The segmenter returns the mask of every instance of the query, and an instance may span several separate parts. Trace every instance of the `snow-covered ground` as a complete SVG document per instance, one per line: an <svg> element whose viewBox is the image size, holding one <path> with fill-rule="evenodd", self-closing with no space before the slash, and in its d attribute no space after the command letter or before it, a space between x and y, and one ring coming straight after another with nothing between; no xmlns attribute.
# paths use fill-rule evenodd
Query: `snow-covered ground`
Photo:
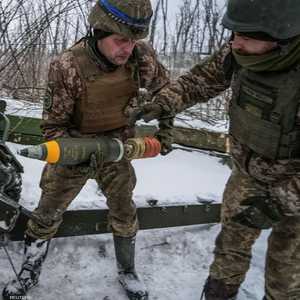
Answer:
<svg viewBox="0 0 300 300"><path fill-rule="evenodd" d="M213 256L214 241L217 234L220 229L220 225L201 225L195 226L166 229L140 231L137 240L137 268L149 289L151 300L199 300L202 287L208 274L208 268ZM54 239L51 243L48 258L45 263L39 285L29 293L28 299L57 300L85 300L89 299L110 300L127 300L126 296L116 280L116 270L112 238L110 234L103 235ZM191 152L176 150L167 156L144 160L134 161L138 182L134 194L134 198L138 206L147 206L147 199L152 198L158 199L160 204L186 202L197 202L197 197L219 200L220 202L225 183L230 173L229 168L221 164L218 158L209 156L196 151ZM251 269L241 290L238 300L260 300L263 295L263 276L266 241L268 233L264 233L255 246ZM38 185L41 171L44 163L24 158L18 157L24 166L22 204L31 209L37 205L40 193ZM82 192L71 205L71 209L105 207L105 199L99 192L95 182L89 181ZM0 266L2 270L0 282L1 289L8 279L13 277L13 273L6 258L4 251L0 251ZM16 266L20 266L22 254L22 243L10 243L9 250L15 262ZM22 146L8 143L14 152Z"/></svg>
<svg viewBox="0 0 300 300"><path fill-rule="evenodd" d="M16 100L8 97L0 96L0 100L4 100L6 102L7 106L5 111L7 114L14 115L22 116L31 117L41 118L42 114L42 107L41 103L33 103L28 101L20 100Z"/></svg>

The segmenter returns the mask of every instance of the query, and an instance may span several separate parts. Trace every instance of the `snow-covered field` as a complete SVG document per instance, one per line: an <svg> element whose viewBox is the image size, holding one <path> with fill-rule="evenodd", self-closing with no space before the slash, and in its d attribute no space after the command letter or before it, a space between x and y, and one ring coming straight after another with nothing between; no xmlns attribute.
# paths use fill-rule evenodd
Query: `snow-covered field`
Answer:
<svg viewBox="0 0 300 300"><path fill-rule="evenodd" d="M137 268L149 289L151 300L199 300L202 286L208 274L208 268L213 256L214 241L221 225L201 225L186 227L143 231L139 232L137 242ZM48 258L45 263L39 285L29 293L28 299L57 300L85 300L89 299L110 300L127 300L126 296L116 280L116 270L112 238L110 234L103 235L56 239L51 242ZM138 182L134 195L135 200L138 206L148 205L146 200L150 198L158 199L160 203L197 202L197 197L213 199L221 201L222 192L230 171L228 167L220 164L219 159L196 151L191 152L176 150L167 156L144 160L134 161ZM263 276L266 241L268 233L264 233L255 245L253 262L245 283L242 288L238 300L252 299L259 300L263 297ZM22 204L31 209L37 205L40 193L38 185L41 171L44 163L24 158L18 157L24 166ZM105 207L105 199L99 192L95 182L89 181L82 192L71 205L71 209ZM13 277L13 273L6 258L4 251L0 251L0 265L2 272L0 283L1 289L8 279ZM20 266L22 254L22 243L10 243L9 250L15 262L16 266ZM22 146L8 143L14 152Z"/></svg>

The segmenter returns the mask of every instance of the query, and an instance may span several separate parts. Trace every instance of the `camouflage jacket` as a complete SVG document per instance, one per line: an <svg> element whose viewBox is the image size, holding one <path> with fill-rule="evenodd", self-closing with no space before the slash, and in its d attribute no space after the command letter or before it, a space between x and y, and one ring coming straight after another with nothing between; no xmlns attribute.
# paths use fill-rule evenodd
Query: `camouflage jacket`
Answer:
<svg viewBox="0 0 300 300"><path fill-rule="evenodd" d="M44 101L43 118L41 126L44 137L49 140L64 136L69 136L71 131L76 128L72 120L76 100L84 95L86 88L77 71L75 58L71 51L66 50L52 61L49 68L47 94ZM152 47L145 42L139 41L136 46L134 54L130 59L128 63L137 65L139 72L139 77L138 79L140 88L146 89L152 97L161 89L169 83L168 71L160 64ZM111 71L103 64L98 66L105 72Z"/></svg>
<svg viewBox="0 0 300 300"><path fill-rule="evenodd" d="M227 62L230 56L231 49L229 44L225 44L220 50L213 55L194 67L188 72L180 77L170 85L159 92L154 101L160 104L166 114L174 115L198 103L206 102L215 97L230 87L235 91L236 74L233 69L227 70L233 64ZM261 157L231 137L230 140L230 151L234 160L240 167L243 171L253 176L257 179L264 182L270 183L299 173L300 169L300 159L287 159L274 161ZM297 123L300 124L300 112L298 112L298 119Z"/></svg>

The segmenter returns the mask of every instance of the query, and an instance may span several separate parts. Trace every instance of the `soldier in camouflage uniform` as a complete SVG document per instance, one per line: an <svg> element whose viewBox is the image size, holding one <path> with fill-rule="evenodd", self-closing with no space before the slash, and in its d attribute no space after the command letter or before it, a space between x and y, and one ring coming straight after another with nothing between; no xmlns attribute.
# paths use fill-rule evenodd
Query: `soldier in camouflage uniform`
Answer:
<svg viewBox="0 0 300 300"><path fill-rule="evenodd" d="M147 36L152 13L150 0L98 0L88 17L91 29L88 35L51 62L49 73L48 93L44 105L42 128L45 138L50 140L62 137L90 137L105 136L118 138L123 141L135 135L134 124L128 117L129 112L140 102L139 91L143 91L143 95L147 94L150 99L169 82L166 70L158 61L153 49L146 43L139 40ZM135 238L138 228L138 223L135 204L132 199L133 190L136 184L136 176L130 161L124 159L116 163L102 163L101 159L93 155L91 163L71 167L47 164L43 171L40 183L42 191L40 202L34 213L44 223L43 227L30 220L27 227L25 243L25 256L19 278L24 288L21 288L16 280L8 283L3 292L5 299L21 295L33 286L37 284L43 262L46 256L50 239L55 235L62 221L62 215L90 177L95 179L106 197L109 210L109 225L113 233L116 256L120 281L130 299L148 299L148 292L136 272L134 263L135 245ZM158 137L165 146L163 135L168 131L168 123L164 126L162 121Z"/></svg>
<svg viewBox="0 0 300 300"><path fill-rule="evenodd" d="M156 118L176 114L197 103L207 101L231 86L233 93L229 106L231 150L234 166L224 192L221 218L223 227L216 240L214 261L210 267L210 273L205 285L201 299L212 300L223 300L236 299L240 285L244 280L250 264L252 246L263 229L272 228L268 243L265 274L265 300L300 300L300 117L299 101L300 97L300 0L283 1L239 0L229 0L226 14L223 19L223 25L233 31L232 40L216 53L181 77L176 82L159 93L154 102L144 106L141 116L147 121Z"/></svg>

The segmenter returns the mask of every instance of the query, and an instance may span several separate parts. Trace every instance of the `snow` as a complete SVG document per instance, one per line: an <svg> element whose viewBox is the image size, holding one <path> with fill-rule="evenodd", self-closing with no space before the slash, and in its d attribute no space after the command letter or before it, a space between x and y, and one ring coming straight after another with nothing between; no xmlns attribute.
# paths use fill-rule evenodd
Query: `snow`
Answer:
<svg viewBox="0 0 300 300"><path fill-rule="evenodd" d="M30 117L41 118L42 114L42 105L39 103L33 103L28 101L22 100L17 100L7 97L0 96L0 100L4 100L5 101L7 105L6 110L5 112L10 115L14 115L21 116Z"/></svg>
<svg viewBox="0 0 300 300"><path fill-rule="evenodd" d="M213 257L214 240L220 229L220 224L215 225L203 225L165 229L140 231L137 238L137 269L149 290L151 300L199 300L202 287L208 274L208 269ZM109 233L105 235L52 239L48 257L44 265L39 285L31 291L26 299L61 300L84 300L89 299L112 300L127 300L126 295L117 281L112 237ZM218 159L197 151L176 150L167 156L144 160L137 160L133 163L139 180L133 195L138 206L146 206L148 199L157 199L159 204L190 203L196 203L200 198L211 199L221 201L222 192L230 172L229 168L221 164ZM268 232L265 232L255 245L251 269L241 290L238 300L251 299L261 299L263 295L263 285L264 257ZM31 210L37 205L40 194L38 185L44 162L36 161L17 156L24 166L22 204ZM90 180L80 194L71 204L70 209L95 208L102 208L106 207L104 198L98 190L95 182ZM0 281L0 289L10 279L14 276L5 255L4 251L0 251L0 265L3 271ZM9 251L18 270L22 259L22 243L14 242L9 245ZM24 146L8 143L13 152Z"/></svg>

